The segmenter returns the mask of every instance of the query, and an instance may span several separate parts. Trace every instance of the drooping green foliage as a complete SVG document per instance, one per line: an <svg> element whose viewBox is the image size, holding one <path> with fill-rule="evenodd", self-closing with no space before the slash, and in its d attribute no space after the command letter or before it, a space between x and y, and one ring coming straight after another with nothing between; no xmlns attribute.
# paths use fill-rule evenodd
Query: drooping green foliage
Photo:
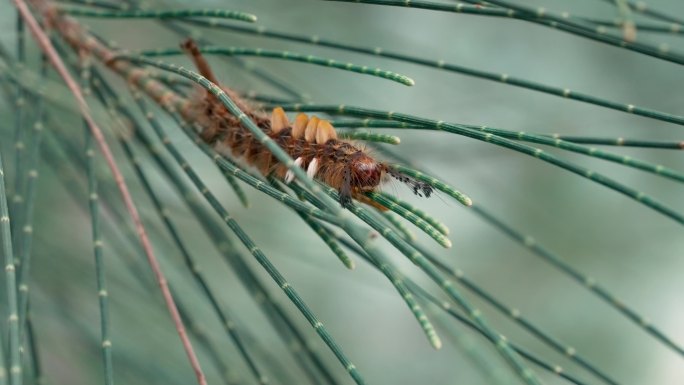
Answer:
<svg viewBox="0 0 684 385"><path fill-rule="evenodd" d="M77 382L180 383L206 378L207 383L244 384L442 383L613 384L674 382L684 378L679 363L684 353L676 327L677 285L669 274L682 267L684 207L680 198L684 172L681 161L683 113L676 83L684 60L678 2L664 0L654 5L611 0L533 7L521 1L317 1L177 4L166 1L27 1L56 51L80 86L126 180L115 180L103 162L73 98L11 4L0 5L5 37L0 44L0 139L0 231L5 270L1 314L0 384ZM339 134L388 166L383 188L341 205L340 191L315 179L252 118L280 106L293 115L304 112L330 119ZM208 145L198 114L214 120L217 109L224 111L289 170L292 179L260 174L244 158ZM127 183L161 266L147 264L140 228L136 232L116 185ZM216 84L189 65L178 44L192 36L222 84ZM186 329L170 323L155 279L161 271ZM177 334L187 335L198 356L185 356ZM625 357L639 356L640 366L614 353L618 344ZM647 369L659 362L668 362L655 373ZM520 263L529 254L540 258Z"/></svg>

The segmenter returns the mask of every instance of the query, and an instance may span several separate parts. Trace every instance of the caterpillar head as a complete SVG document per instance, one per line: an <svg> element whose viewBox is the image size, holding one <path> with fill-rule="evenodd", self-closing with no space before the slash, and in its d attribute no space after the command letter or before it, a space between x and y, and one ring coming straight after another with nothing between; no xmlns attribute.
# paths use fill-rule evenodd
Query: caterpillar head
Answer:
<svg viewBox="0 0 684 385"><path fill-rule="evenodd" d="M415 195L423 197L429 198L433 192L433 188L428 184L417 180L370 157L359 150L352 158L348 166L344 171L343 183L340 189L340 202L344 206L350 203L353 197L367 203L369 203L364 194L366 192L375 191L383 181L389 175L410 187Z"/></svg>
<svg viewBox="0 0 684 385"><path fill-rule="evenodd" d="M350 164L351 172L351 184L362 192L373 191L378 187L386 173L387 167L383 164L366 155L362 152L358 152L352 160Z"/></svg>
<svg viewBox="0 0 684 385"><path fill-rule="evenodd" d="M350 160L343 172L342 184L339 191L340 195L340 202L343 206L347 206L351 201L352 197L361 197L363 193L376 190L385 177L387 170L387 166L379 162L367 155L362 151L358 151L352 155Z"/></svg>

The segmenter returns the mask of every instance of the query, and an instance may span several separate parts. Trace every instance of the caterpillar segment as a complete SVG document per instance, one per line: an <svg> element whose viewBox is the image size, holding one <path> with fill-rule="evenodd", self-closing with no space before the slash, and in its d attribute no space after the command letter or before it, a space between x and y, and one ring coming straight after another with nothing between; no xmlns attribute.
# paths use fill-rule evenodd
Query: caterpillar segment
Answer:
<svg viewBox="0 0 684 385"><path fill-rule="evenodd" d="M291 122L281 107L274 108L269 115L253 108L233 91L220 85L217 81L207 62L194 42L190 38L180 45L188 54L201 74L208 79L221 87L246 115L295 160L295 165L304 169L309 177L319 180L338 190L341 206L347 206L354 199L383 211L388 209L368 198L365 193L377 190L382 182L392 177L413 187L414 194L421 190L426 197L430 195L431 187L401 174L367 154L365 150L347 141L338 139L337 132L329 121L301 113ZM275 177L289 184L295 179L294 174L278 161L262 143L255 139L251 132L241 126L240 121L227 110L212 94L202 91L201 96L193 98L186 118L191 119L198 128L201 138L221 154L243 159L246 163L257 168L262 175Z"/></svg>

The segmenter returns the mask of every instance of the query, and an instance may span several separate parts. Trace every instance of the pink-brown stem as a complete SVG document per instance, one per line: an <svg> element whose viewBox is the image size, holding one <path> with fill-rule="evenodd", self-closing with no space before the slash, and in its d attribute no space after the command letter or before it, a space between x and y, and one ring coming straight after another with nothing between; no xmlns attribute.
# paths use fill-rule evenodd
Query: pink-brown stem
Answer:
<svg viewBox="0 0 684 385"><path fill-rule="evenodd" d="M78 103L81 114L89 127L110 169L125 203L126 208L132 219L146 255L162 293L167 308L172 318L187 355L200 385L206 385L206 379L202 370L168 286L167 280L161 269L137 210L125 182L101 130L92 117L87 104L78 85L69 72L44 31L32 14L24 0L14 0L15 5L31 31L40 47L64 81ZM32 0L32 4L43 13L47 20L54 22L59 21L55 18L49 18L48 12L56 12L46 0Z"/></svg>

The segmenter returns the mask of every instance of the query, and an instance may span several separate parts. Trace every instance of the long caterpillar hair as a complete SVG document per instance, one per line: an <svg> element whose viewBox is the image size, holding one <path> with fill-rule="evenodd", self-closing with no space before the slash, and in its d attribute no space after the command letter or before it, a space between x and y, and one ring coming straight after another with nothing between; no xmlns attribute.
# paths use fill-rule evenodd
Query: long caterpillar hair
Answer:
<svg viewBox="0 0 684 385"><path fill-rule="evenodd" d="M243 112L294 159L296 165L306 170L309 177L319 180L338 190L341 206L346 207L354 199L382 210L388 209L369 198L364 193L376 191L383 182L392 177L410 186L416 195L429 197L433 191L431 186L403 174L370 156L367 152L350 142L338 139L336 131L329 121L301 113L291 123L281 107L274 108L270 114L256 110L229 88L221 85L195 43L192 39L188 39L181 44L181 48L189 55L201 75L221 87ZM293 182L294 174L281 163L246 129L241 126L239 120L226 109L212 94L205 91L203 98L193 98L193 105L189 106L195 112L194 118L200 129L199 135L205 142L224 155L229 153L255 167L265 176L273 176L287 183Z"/></svg>

